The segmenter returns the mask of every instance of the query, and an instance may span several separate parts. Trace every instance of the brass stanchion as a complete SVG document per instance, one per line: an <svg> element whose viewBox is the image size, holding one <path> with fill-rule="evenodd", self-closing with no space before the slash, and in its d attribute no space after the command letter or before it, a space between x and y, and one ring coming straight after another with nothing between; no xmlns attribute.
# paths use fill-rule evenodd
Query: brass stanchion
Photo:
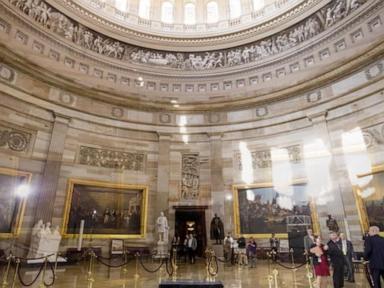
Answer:
<svg viewBox="0 0 384 288"><path fill-rule="evenodd" d="M294 254L294 250L292 247L290 250L291 257L292 271L293 279L293 283L295 288L297 287L297 280L296 273L297 269L295 267Z"/></svg>
<svg viewBox="0 0 384 288"><path fill-rule="evenodd" d="M54 269L54 273L53 271L54 275L54 279L55 279L59 278L57 276L57 272L56 274L58 264L58 260L60 253L58 253L60 252L56 253L55 262Z"/></svg>
<svg viewBox="0 0 384 288"><path fill-rule="evenodd" d="M90 257L88 270L87 275L88 287L92 287L95 280L93 276L93 272L94 258L96 256L93 250L92 249L89 253Z"/></svg>
<svg viewBox="0 0 384 288"><path fill-rule="evenodd" d="M309 286L309 288L313 288L313 280L312 282L313 277L313 273L310 271L312 270L307 260L306 269L307 275Z"/></svg>
<svg viewBox="0 0 384 288"><path fill-rule="evenodd" d="M273 284L272 286L273 280L273 276L272 275L268 275L268 283L269 287L268 285L269 288L273 288Z"/></svg>
<svg viewBox="0 0 384 288"><path fill-rule="evenodd" d="M139 261L138 256L139 258L139 252L136 252L135 257L136 255L136 260L135 273L134 277L137 278L139 278L139 275L138 271L139 265L138 267L139 262L137 261Z"/></svg>
<svg viewBox="0 0 384 288"><path fill-rule="evenodd" d="M4 288L8 287L8 277L11 264L13 257L12 252L10 252L9 256L7 258L7 266L5 272L4 276L3 274L2 284L2 288Z"/></svg>
<svg viewBox="0 0 384 288"><path fill-rule="evenodd" d="M173 251L172 256L172 261L171 259L172 268L172 278L175 282L177 279L177 267L178 269L176 261L177 260L176 257L176 248L173 248L172 253Z"/></svg>
<svg viewBox="0 0 384 288"><path fill-rule="evenodd" d="M278 288L278 280L277 278L278 274L278 270L276 269L275 268L272 272L274 280L274 288Z"/></svg>
<svg viewBox="0 0 384 288"><path fill-rule="evenodd" d="M47 265L47 257L45 257L44 260L44 264L43 264L44 266L42 275L41 280L39 286L39 288L44 288L45 286L44 282L45 280L46 271Z"/></svg>
<svg viewBox="0 0 384 288"><path fill-rule="evenodd" d="M16 268L14 273L12 285L12 286L10 287L15 288L17 276L18 274L20 263L20 259L18 258L16 258Z"/></svg>

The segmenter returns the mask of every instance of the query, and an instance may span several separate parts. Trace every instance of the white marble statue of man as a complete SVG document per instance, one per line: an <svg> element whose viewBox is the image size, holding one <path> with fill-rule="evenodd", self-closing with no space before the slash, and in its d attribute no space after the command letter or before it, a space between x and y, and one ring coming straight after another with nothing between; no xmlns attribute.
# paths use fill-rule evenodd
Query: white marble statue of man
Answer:
<svg viewBox="0 0 384 288"><path fill-rule="evenodd" d="M159 217L157 219L156 223L159 236L159 242L168 242L168 222L166 217L165 217L163 212L161 212Z"/></svg>

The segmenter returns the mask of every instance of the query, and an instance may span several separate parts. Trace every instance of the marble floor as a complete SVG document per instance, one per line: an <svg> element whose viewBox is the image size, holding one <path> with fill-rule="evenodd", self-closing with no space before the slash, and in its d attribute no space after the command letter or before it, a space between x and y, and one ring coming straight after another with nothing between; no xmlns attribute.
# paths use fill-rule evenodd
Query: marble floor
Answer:
<svg viewBox="0 0 384 288"><path fill-rule="evenodd" d="M94 282L87 281L88 262L71 265L67 265L58 267L57 274L57 279L52 287L71 288L91 287L96 288L106 287L133 288L151 288L158 287L158 283L163 279L169 279L164 268L155 273L150 273L146 271L139 265L138 273L140 277L135 277L136 265L133 259L127 266L126 272L119 268L109 268L99 263L95 263L93 276ZM245 266L229 266L219 263L219 272L216 279L222 281L225 288L253 288L264 287L269 288L268 279L268 274L271 269L267 262L259 261L256 268L252 268ZM302 288L309 288L305 267L298 269L295 276L291 271L278 266L278 283L277 287ZM206 278L205 267L205 263L202 259L193 264L180 263L178 266L177 279L200 279L202 280ZM354 287L365 288L369 287L362 272L356 273L356 284L346 282L345 288L350 288ZM36 276L38 268L27 268L23 267L20 274L25 282L29 282ZM158 264L146 262L145 265L152 269ZM47 272L45 281L50 282L51 278L51 274ZM5 266L1 267L0 281L2 280ZM39 287L40 281L29 287ZM17 281L15 287L24 287ZM9 282L11 282L12 275L10 275ZM332 287L331 282L328 287ZM296 285L294 280L296 276ZM273 284L271 287L276 288Z"/></svg>

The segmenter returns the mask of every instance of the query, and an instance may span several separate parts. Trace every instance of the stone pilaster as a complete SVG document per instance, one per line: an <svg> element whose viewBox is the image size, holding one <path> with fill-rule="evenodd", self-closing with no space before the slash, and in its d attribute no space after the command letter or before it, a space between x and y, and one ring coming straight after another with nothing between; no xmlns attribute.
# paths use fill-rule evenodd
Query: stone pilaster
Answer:
<svg viewBox="0 0 384 288"><path fill-rule="evenodd" d="M335 160L335 156L337 156L333 154L334 149L333 149L331 140L328 128L327 119L327 112L321 112L319 113L307 115L313 126L313 132L316 137L322 140L324 144L326 149L330 152L332 157L331 162L329 166L329 173L331 180L332 185L330 191L328 191L328 195L332 195L332 201L327 201L326 205L322 204L323 205L316 205L318 215L318 219L320 223L320 227L321 233L325 239L327 239L329 230L326 225L327 214L333 215L331 216L337 220L341 231L345 231L349 229L346 226L346 216L345 209L343 201L342 192L339 183L337 166Z"/></svg>
<svg viewBox="0 0 384 288"><path fill-rule="evenodd" d="M155 220L159 215L162 210L169 216L168 202L169 198L169 191L170 169L170 146L171 136L168 134L159 134L159 143L157 175L157 182L156 203L154 203L155 215Z"/></svg>
<svg viewBox="0 0 384 288"><path fill-rule="evenodd" d="M60 175L60 171L62 163L62 159L65 145L65 141L69 125L70 118L58 114L54 114L54 122L49 146L47 155L47 159L38 192L38 202L36 207L35 220L41 219L45 222L53 220L52 219L57 188Z"/></svg>

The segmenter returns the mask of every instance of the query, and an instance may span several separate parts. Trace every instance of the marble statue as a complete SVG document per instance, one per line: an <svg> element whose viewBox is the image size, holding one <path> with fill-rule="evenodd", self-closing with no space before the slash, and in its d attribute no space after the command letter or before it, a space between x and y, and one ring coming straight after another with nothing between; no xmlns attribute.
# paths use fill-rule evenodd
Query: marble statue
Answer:
<svg viewBox="0 0 384 288"><path fill-rule="evenodd" d="M161 212L159 217L158 217L156 221L157 229L159 236L159 242L162 242L167 243L168 241L168 228L169 230L167 218L165 217L163 212Z"/></svg>
<svg viewBox="0 0 384 288"><path fill-rule="evenodd" d="M57 252L58 252L61 239L61 235L59 231L59 227L57 226L52 230L50 221L44 225L43 221L39 220L32 229L32 235L30 247L28 255L28 258L37 258L53 254L55 254L48 259L51 261L55 261Z"/></svg>

